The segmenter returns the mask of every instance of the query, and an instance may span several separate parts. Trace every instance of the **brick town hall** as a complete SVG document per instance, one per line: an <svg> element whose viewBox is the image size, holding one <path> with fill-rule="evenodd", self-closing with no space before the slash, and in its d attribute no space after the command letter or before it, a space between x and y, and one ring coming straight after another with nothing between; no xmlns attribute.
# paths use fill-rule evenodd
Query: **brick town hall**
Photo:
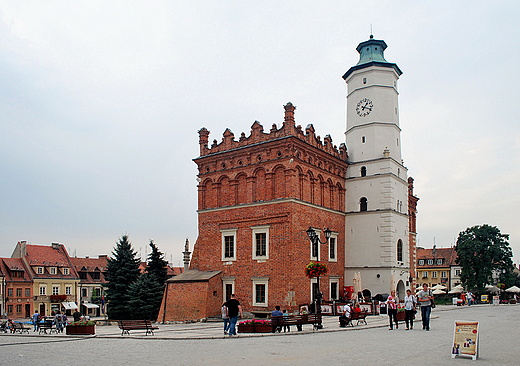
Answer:
<svg viewBox="0 0 520 366"><path fill-rule="evenodd" d="M386 42L371 37L358 45L359 62L343 75L347 88L347 113L346 142L336 147L328 134L322 141L310 124L304 129L295 123L295 106L287 102L283 124L279 129L275 123L267 133L257 120L252 126L248 137L243 132L238 139L227 128L220 143L215 140L209 147L209 131L203 127L199 132L200 156L194 159L198 167L198 238L194 246L189 270L168 280L158 321L193 320L219 314L221 305L231 293L235 293L245 311L260 313L270 312L277 304L291 312L298 311L299 305L312 303L316 292L316 279L305 277L304 268L311 261L319 261L327 265L328 273L319 280L324 300L335 300L344 296L344 286L352 286L355 273L360 273L364 296L373 296L395 288L402 299L406 288L415 288L415 217L418 198L413 195L413 178L407 178L407 169L402 162L397 83L402 70L395 64L387 62L384 57ZM329 228L332 232L330 239L314 251L306 231L311 226L325 242L323 228Z"/></svg>

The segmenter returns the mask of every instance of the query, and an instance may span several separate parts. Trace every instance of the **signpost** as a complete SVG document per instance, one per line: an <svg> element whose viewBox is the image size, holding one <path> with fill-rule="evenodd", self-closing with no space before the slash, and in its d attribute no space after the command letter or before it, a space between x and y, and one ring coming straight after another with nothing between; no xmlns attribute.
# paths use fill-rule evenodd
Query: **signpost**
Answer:
<svg viewBox="0 0 520 366"><path fill-rule="evenodd" d="M452 348L451 357L454 358L458 356L470 357L475 361L479 355L479 321L455 321L454 326L453 346Z"/></svg>

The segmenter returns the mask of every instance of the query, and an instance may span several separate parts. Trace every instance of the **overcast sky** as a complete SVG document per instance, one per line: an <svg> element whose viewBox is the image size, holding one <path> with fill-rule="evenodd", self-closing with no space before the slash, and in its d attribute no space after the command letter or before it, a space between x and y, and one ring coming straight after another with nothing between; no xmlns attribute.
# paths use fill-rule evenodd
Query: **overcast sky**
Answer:
<svg viewBox="0 0 520 366"><path fill-rule="evenodd" d="M516 1L254 1L0 1L0 256L9 257L20 239L33 244L63 243L73 256L94 256L111 253L118 238L127 232L135 249L144 255L150 238L174 265L181 265L183 242L188 236L192 248L197 236L197 171L192 159L199 155L198 131L202 126L211 131L210 140L221 140L223 131L229 127L237 137L257 120L266 128L283 123L283 105L290 101L296 106L296 123L305 126L312 123L320 136L330 134L337 145L345 141L346 87L341 75L358 62L357 44L368 39L372 25L374 37L389 44L384 56L404 71L399 82L403 159L415 181L415 193L418 197L418 242L422 247L451 247L460 232L471 226L490 223L509 235L517 264L520 259L520 154L519 116L520 2Z"/></svg>

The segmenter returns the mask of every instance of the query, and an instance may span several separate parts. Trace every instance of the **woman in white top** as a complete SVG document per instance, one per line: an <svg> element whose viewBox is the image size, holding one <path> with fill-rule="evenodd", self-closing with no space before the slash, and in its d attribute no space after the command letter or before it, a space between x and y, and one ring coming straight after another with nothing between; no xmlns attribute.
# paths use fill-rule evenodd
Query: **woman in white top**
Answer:
<svg viewBox="0 0 520 366"><path fill-rule="evenodd" d="M405 309L405 316L406 330L413 329L413 320L416 307L417 301L414 295L411 294L411 290L409 288L406 292L407 294L404 299Z"/></svg>

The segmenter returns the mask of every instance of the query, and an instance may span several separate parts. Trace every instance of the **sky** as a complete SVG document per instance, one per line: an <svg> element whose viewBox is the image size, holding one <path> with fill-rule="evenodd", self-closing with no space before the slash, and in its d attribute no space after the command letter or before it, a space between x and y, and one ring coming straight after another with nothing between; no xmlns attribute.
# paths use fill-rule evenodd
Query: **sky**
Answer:
<svg viewBox="0 0 520 366"><path fill-rule="evenodd" d="M360 59L355 47L371 35L386 42L385 58L403 70L399 83L400 122L404 164L415 181L415 194L419 197L417 221L418 245L427 248L453 246L460 231L475 225L490 224L509 235L515 263L520 262L520 227L516 208L520 206L520 115L519 90L520 30L518 1L259 1L47 1L0 1L0 257L10 257L18 240L36 244L63 243L71 255L80 257L110 254L122 234L128 234L134 248L145 259L152 239L173 265L180 266L186 237L192 249L197 237L197 168L192 160L199 155L198 130L204 126L211 132L210 140L220 140L227 127L238 137L257 120L268 130L274 122L280 127L283 121L283 105L290 101L296 106L296 125L313 124L318 135L330 134L337 145L345 141L346 115L346 85L341 76Z"/></svg>

